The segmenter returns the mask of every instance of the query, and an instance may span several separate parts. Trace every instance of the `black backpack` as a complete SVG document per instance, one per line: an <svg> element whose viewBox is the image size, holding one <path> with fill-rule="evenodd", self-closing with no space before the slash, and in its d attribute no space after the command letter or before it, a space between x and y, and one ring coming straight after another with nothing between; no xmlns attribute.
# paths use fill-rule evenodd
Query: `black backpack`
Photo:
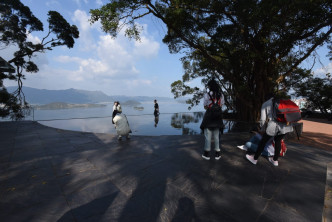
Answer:
<svg viewBox="0 0 332 222"><path fill-rule="evenodd" d="M222 118L222 110L220 106L219 106L217 102L216 104L210 94L209 95L210 97L212 102L212 106L207 109L207 112L209 112L209 116L211 120L221 120Z"/></svg>

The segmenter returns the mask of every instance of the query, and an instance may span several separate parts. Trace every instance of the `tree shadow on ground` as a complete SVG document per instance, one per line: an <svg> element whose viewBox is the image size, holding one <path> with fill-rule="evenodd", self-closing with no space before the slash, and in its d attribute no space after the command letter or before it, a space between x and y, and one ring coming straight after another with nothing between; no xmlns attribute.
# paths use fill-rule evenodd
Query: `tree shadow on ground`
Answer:
<svg viewBox="0 0 332 222"><path fill-rule="evenodd" d="M150 137L134 137L129 141L118 142L114 136L110 140L110 135L100 135L93 138L105 149L87 149L81 153L82 157L87 155L87 159L103 172L110 183L104 185L109 187L113 186L109 192L104 186L98 189L106 189L106 193L117 192L116 201L103 201L107 206L101 207L108 210L101 216L97 217L103 221L174 221L193 221L218 221L222 220L233 221L246 218L248 214L254 218L258 218L266 200L257 204L254 196L259 192L251 187L260 186L261 180L244 180L247 164L240 158L237 150L227 147L223 151L227 158L220 161L213 160L206 161L201 158L201 153L204 142L203 136L172 136ZM72 208L71 212L75 218L80 218L77 212L82 212L81 207L85 209L94 209L92 204L98 197L92 196L90 201L82 202L76 208ZM244 215L235 214L239 208ZM236 188L239 184L245 186L240 190ZM242 197L248 191L253 194ZM234 193L239 193L238 198L234 198ZM233 141L240 139L235 135ZM267 177L268 182L273 177Z"/></svg>
<svg viewBox="0 0 332 222"><path fill-rule="evenodd" d="M257 221L274 221L276 209L285 218L296 218L303 221L316 221L321 211L321 190L325 188L324 163L332 156L322 150L314 150L307 147L297 147L290 145L286 157L281 160L278 168L273 167L269 162L261 158L256 166L250 164L243 158L245 154L235 147L242 144L249 138L238 133L223 135L221 139L222 149L222 159L216 162L213 158L209 161L202 160L201 153L205 138L199 135L189 136L132 137L129 141L118 141L115 135L84 133L59 130L39 125L35 128L27 126L21 132L26 132L16 142L34 139L33 143L17 148L20 152L13 152L12 163L20 164L17 169L10 168L6 173L8 182L16 181L17 175L31 174L30 168L23 172L21 168L33 164L40 173L43 166L47 165L48 169L38 185L31 188L22 186L21 190L17 189L16 193L2 192L0 206L6 206L0 213L2 219L10 221L15 217L28 218L32 220L55 221L59 219L71 221L180 221L244 221L250 219ZM307 190L307 186L315 190L311 194L296 195ZM17 203L30 207L25 212ZM19 184L25 184L19 179ZM33 202L30 197L36 198Z"/></svg>
<svg viewBox="0 0 332 222"><path fill-rule="evenodd" d="M186 139L182 142L172 137L163 137L161 141L151 137L133 137L128 141L117 141L115 136L105 135L98 135L105 138L93 137L91 133L90 138L99 144L98 148L93 145L87 146L87 144L79 144L75 147L82 159L86 157L97 169L103 171L104 176L108 182L100 182L101 178L95 177L91 175L80 179L72 179L68 181L63 181L61 186L72 209L63 216L62 219L66 218L70 215L79 220L94 219L108 221L108 220L125 221L163 221L171 219L176 210L181 214L173 203L182 198L187 198L194 204L194 198L189 191L186 192L175 186L169 186L170 181L175 181L181 176L186 175L189 165L196 165L197 160L189 155L188 148L198 143ZM107 209L107 212L99 212L102 216L91 215L82 218L81 212L88 212L90 208L90 214L94 214L99 211L94 211L96 203L102 209ZM91 184L90 180L95 178L95 187L102 190L106 193L111 193L104 198L102 193L89 188L84 183ZM69 140L73 140L74 135L68 135ZM95 193L84 192L87 188ZM116 192L116 200L110 200L111 196L113 199ZM188 163L184 168L182 162ZM83 196L87 195L89 196L84 198L76 196ZM71 170L70 175L76 174ZM187 216L192 218L192 213ZM61 164L57 166L61 169ZM74 186L79 186L75 188L70 188ZM81 200L79 204L77 200Z"/></svg>
<svg viewBox="0 0 332 222"><path fill-rule="evenodd" d="M94 187L103 190L104 194L93 190L97 195L90 192L83 192L88 188L82 183L88 183L95 178L91 176L77 180L73 179L65 183L73 184L77 183L81 184L80 189L75 189L76 195L66 190L66 185L61 186L72 209L64 215L64 218L72 214L74 218L81 220L94 219L101 221L178 221L195 221L208 220L213 221L227 218L228 221L237 221L227 209L219 210L216 204L222 196L214 194L228 192L222 189L225 182L225 178L229 173L224 169L230 162L206 161L202 160L201 153L204 142L204 138L200 136L177 136L143 137L135 136L129 141L117 141L115 136L105 135L88 136L99 144L99 148L82 144L77 145L76 149L82 158L86 157L96 168L102 171L108 182L102 184L97 176L95 182L102 185ZM96 202L101 205L102 215L94 215ZM228 205L231 209L240 199L234 201L228 196ZM83 218L78 212L88 212L90 208L91 215ZM259 214L259 209L249 208L256 218ZM74 135L69 136L67 131L68 140L73 140ZM114 193L116 193L115 200L110 200ZM79 196L90 195L85 198L74 197ZM252 205L249 198L247 204Z"/></svg>

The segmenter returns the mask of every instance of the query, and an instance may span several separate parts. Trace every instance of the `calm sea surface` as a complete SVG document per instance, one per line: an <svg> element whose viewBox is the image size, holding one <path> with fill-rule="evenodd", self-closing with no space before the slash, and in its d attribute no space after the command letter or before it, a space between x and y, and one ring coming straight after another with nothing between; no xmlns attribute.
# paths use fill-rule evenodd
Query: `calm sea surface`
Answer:
<svg viewBox="0 0 332 222"><path fill-rule="evenodd" d="M158 117L153 116L154 106L153 102L146 102L139 105L139 106L145 108L142 110L138 110L131 106L122 106L123 113L127 116L130 127L132 131L132 135L149 135L153 136L164 135L192 135L201 133L200 126L204 112L204 108L201 106L196 106L189 111L187 104L164 102L159 102L160 114ZM112 110L113 104L107 104L106 106L94 108L77 108L69 109L47 110L34 110L31 115L26 117L26 120L34 120L44 125L61 129L87 132L116 134L114 126L112 123ZM223 132L227 132L233 123L224 121L226 128Z"/></svg>

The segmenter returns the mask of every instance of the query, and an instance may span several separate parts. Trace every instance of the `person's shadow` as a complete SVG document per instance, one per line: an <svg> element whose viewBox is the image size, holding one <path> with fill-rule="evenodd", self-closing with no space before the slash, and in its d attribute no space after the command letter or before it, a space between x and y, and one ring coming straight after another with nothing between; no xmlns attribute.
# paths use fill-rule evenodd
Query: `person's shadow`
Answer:
<svg viewBox="0 0 332 222"><path fill-rule="evenodd" d="M98 198L88 203L76 208L69 211L62 216L57 222L73 221L73 215L75 215L77 221L78 220L85 220L93 211L94 215L94 220L96 221L100 221L103 217L108 208L113 202L118 194L118 192L115 192L111 194L100 198Z"/></svg>
<svg viewBox="0 0 332 222"><path fill-rule="evenodd" d="M196 218L195 206L193 201L187 197L183 197L178 200L178 207L175 212L174 216L172 216L172 210L167 209L167 205L164 203L169 201L169 194L173 191L178 193L178 190L169 185L168 181L175 179L177 175L187 172L188 168L177 164L179 162L187 162L189 166L198 165L198 160L193 158L183 149L156 149L157 144L151 141L147 145L146 149L151 149L148 155L144 154L144 158L142 160L136 159L131 162L132 166L127 167L134 169L130 171L132 177L137 178L136 185L129 198L123 207L118 222L137 221L153 222L159 220L166 221L170 221L169 218L173 221L192 221L192 218ZM177 144L182 141L174 141L173 145L167 136L164 141L161 137L159 143L168 141L170 146ZM171 162L167 159L172 158Z"/></svg>
<svg viewBox="0 0 332 222"><path fill-rule="evenodd" d="M179 200L177 210L171 222L189 222L196 221L196 222L200 221L196 214L194 202L189 198L188 197L184 197Z"/></svg>

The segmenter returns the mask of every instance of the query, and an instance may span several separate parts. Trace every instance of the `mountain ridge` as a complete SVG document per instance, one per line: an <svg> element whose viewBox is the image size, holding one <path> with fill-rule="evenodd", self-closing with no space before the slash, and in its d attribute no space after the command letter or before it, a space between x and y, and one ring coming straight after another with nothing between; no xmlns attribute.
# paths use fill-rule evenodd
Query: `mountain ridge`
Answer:
<svg viewBox="0 0 332 222"><path fill-rule="evenodd" d="M167 97L158 97L140 96L136 96L114 95L110 96L101 91L93 91L77 89L72 88L63 90L56 90L38 89L30 87L23 86L22 90L25 96L27 102L30 104L42 105L51 103L60 102L76 104L101 103L111 103L115 101L126 102L124 101L133 100L141 102L152 101L155 99L159 101L178 101L174 99ZM7 87L8 92L12 93L18 88L14 86L9 86L11 87Z"/></svg>

